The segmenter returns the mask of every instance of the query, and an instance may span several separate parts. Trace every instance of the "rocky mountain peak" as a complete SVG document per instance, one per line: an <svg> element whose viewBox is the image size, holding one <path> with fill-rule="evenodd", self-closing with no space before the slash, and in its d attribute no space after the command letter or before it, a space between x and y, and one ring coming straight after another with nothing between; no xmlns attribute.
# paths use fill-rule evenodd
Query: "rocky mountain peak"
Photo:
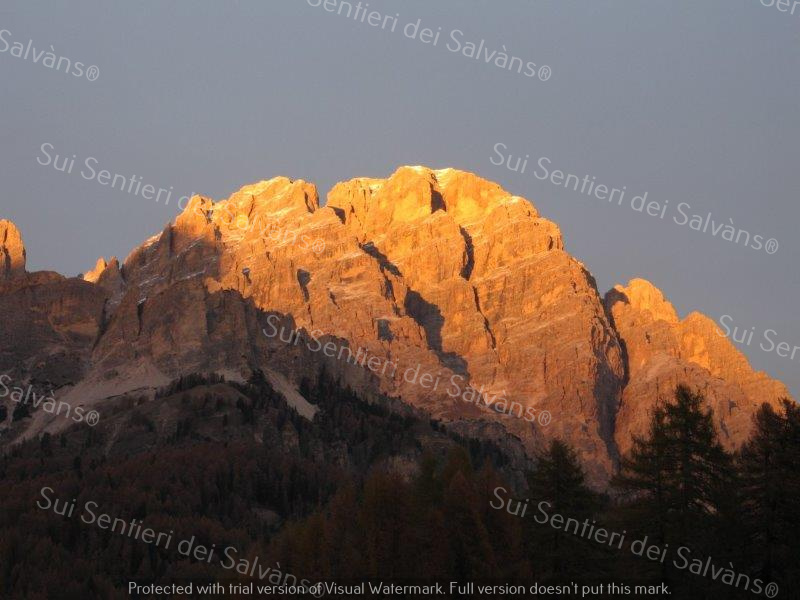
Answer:
<svg viewBox="0 0 800 600"><path fill-rule="evenodd" d="M83 276L84 280L92 283L96 283L109 264L107 262L103 257L99 257L97 261L94 268L86 272Z"/></svg>
<svg viewBox="0 0 800 600"><path fill-rule="evenodd" d="M630 280L627 286L617 285L606 295L606 302L609 310L613 310L614 304L619 303L627 304L631 308L650 320L661 320L671 323L677 323L679 319L677 313L671 303L666 300L661 290L645 279L635 278Z"/></svg>
<svg viewBox="0 0 800 600"><path fill-rule="evenodd" d="M24 274L26 266L26 252L20 231L13 222L6 220L0 220L0 279L12 279Z"/></svg>
<svg viewBox="0 0 800 600"><path fill-rule="evenodd" d="M94 268L84 274L83 279L88 282L96 284L102 287L111 294L112 297L119 295L123 288L123 281L119 262L116 257L112 257L107 261L101 256L97 261Z"/></svg>
<svg viewBox="0 0 800 600"><path fill-rule="evenodd" d="M703 393L708 406L713 409L722 443L732 449L748 435L753 414L763 402L778 406L780 399L790 397L788 390L782 383L752 369L744 355L725 337L721 335L715 322L700 312L692 312L682 320L660 290L644 279L634 279L626 286L617 285L605 295L605 304L626 353L628 377L616 423L618 446L623 453L631 447L631 434L644 435L652 409L671 399L676 385L684 384Z"/></svg>
<svg viewBox="0 0 800 600"><path fill-rule="evenodd" d="M527 215L536 218L538 214L534 207L522 198L510 194L497 184L481 178L472 173L450 168L435 170L422 166L402 166L386 179L358 178L337 184L328 195L326 206L333 208L345 223L356 221L360 227L369 231L379 231L394 223L411 223L428 217L439 210L446 212L458 225L468 229L473 225L481 223L494 211L505 206L524 211Z"/></svg>
<svg viewBox="0 0 800 600"><path fill-rule="evenodd" d="M181 236L187 238L195 237L207 229L208 223L216 226L223 235L230 233L235 235L253 229L257 222L273 224L305 218L319 209L319 199L316 186L302 180L292 180L286 177L280 176L244 186L232 194L229 198L215 202L211 199L200 195L193 196L182 213L178 216L172 229Z"/></svg>

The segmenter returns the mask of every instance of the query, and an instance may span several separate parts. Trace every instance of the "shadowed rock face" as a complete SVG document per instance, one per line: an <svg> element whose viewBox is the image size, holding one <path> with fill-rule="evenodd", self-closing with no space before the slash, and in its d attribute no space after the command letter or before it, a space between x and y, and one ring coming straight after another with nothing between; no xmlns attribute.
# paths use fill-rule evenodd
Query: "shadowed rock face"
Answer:
<svg viewBox="0 0 800 600"><path fill-rule="evenodd" d="M89 366L88 359L92 344L99 334L104 302L104 293L93 285L74 279L67 279L57 273L49 272L26 273L26 252L20 233L14 224L0 219L0 341L0 374L6 374L13 382L30 381L59 388L83 377ZM13 410L8 410L9 420Z"/></svg>
<svg viewBox="0 0 800 600"><path fill-rule="evenodd" d="M531 452L555 435L576 446L593 481L602 484L613 469L618 447L628 449L631 433L640 432L653 406L670 395L675 383L684 382L706 391L729 445L743 441L757 403L788 394L782 385L756 373L704 316L691 315L682 322L656 288L638 280L607 293L604 304L587 269L565 251L558 226L542 217L530 203L469 172L403 166L387 179L359 178L335 185L322 208L314 185L281 177L247 186L220 203L196 195L175 222L134 250L123 262L101 260L83 279L65 279L57 275L24 275L24 248L14 225L5 225L10 244L0 248L15 259L17 282L0 287L0 301L20 308L14 317L3 311L0 323L24 324L57 313L62 316L32 344L3 350L0 371L21 365L58 363L58 349L68 348L74 364L71 392L90 402L127 391L159 385L184 373L215 370L245 376L255 367L282 374L292 385L323 367L366 396L381 394L397 397L443 420L457 421L474 434L504 430ZM486 403L510 412L549 411L553 419L547 427L522 418L497 415ZM359 349L377 362L372 371L347 359ZM483 404L463 400L468 384L484 394ZM68 319L51 298L60 295L74 306ZM57 342L66 330L74 333L69 344ZM305 337L289 338L290 331L300 329ZM27 366L17 376L34 376Z"/></svg>

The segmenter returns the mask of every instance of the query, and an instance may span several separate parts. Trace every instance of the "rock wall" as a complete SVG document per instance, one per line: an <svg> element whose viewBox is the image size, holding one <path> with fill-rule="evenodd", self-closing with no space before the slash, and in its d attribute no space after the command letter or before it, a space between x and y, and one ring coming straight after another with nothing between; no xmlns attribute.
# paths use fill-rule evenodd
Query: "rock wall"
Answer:
<svg viewBox="0 0 800 600"><path fill-rule="evenodd" d="M657 288L641 279L613 289L602 299L586 267L566 252L558 226L545 218L528 202L471 173L403 166L386 179L358 178L335 185L322 208L314 185L281 177L246 186L222 202L196 195L176 221L135 249L123 262L102 259L81 279L67 279L55 274L25 274L25 251L15 226L0 220L0 256L5 257L0 296L2 326L10 329L16 345L0 354L0 369L16 368L20 377L61 371L60 381L80 382L83 396L101 396L154 385L189 372L218 370L244 377L255 367L279 373L293 385L324 367L367 396L383 393L425 410L436 418L504 430L532 453L551 437L561 437L577 447L593 482L605 482L634 433L642 433L653 407L671 396L676 383L685 382L705 392L726 445L733 446L746 438L757 404L789 395L784 385L754 371L709 319L694 312L682 321ZM352 356L375 357L377 370L358 365ZM522 415L551 413L548 425Z"/></svg>

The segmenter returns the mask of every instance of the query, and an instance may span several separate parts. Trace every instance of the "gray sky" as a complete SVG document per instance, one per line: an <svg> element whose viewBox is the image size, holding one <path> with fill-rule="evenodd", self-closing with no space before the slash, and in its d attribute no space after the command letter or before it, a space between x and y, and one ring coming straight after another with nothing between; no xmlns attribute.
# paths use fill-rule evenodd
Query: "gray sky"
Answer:
<svg viewBox="0 0 800 600"><path fill-rule="evenodd" d="M2 0L0 14L0 76L0 215L19 224L28 250L29 270L52 269L71 276L89 269L99 255L124 255L175 217L178 197L195 192L221 199L247 183L280 175L316 182L323 197L336 181L362 175L384 177L404 163L471 170L530 200L562 228L567 249L589 267L602 290L640 275L659 286L682 314L694 309L755 332L751 346L740 345L754 365L783 380L800 398L800 350L794 360L769 351L764 331L775 341L800 346L800 326L795 310L800 283L797 255L800 61L800 4L793 15L755 0L677 0L670 2L575 0L368 1L369 10L398 17L394 32L327 11L314 0L125 2L90 0L67 3ZM615 187L628 186L622 207L536 178L540 156L550 159L549 167ZM547 82L464 56L465 43L483 41L485 52L506 53L553 69ZM87 158L96 173L102 169L173 191L169 206L100 184L86 167ZM736 228L780 242L775 255L723 240L710 229L732 222ZM100 68L96 81L42 66L41 49ZM496 143L505 143L504 155L530 156L525 174L492 164ZM648 201L669 202L664 219L633 211L628 200L647 191ZM441 35L436 46L403 36L404 26L417 21ZM76 157L72 174L57 172L41 149L44 143L50 156ZM685 220L713 213L706 233L693 231ZM27 59L12 56L12 44L33 45Z"/></svg>

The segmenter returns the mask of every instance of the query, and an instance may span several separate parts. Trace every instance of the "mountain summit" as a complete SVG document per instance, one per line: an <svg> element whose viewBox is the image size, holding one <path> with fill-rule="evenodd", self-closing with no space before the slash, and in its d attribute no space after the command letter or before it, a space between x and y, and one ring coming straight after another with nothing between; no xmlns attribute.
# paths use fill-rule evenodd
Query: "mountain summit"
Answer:
<svg viewBox="0 0 800 600"><path fill-rule="evenodd" d="M0 220L0 280L15 277L25 272L26 260L26 253L20 232L14 224L7 220Z"/></svg>
<svg viewBox="0 0 800 600"><path fill-rule="evenodd" d="M558 225L540 216L531 203L474 174L458 170L403 166L386 179L357 178L335 185L322 208L314 184L280 177L246 186L222 202L195 195L175 222L137 248L123 261L101 259L84 278L66 278L53 273L25 273L25 250L14 224L0 220L0 323L10 342L0 352L0 369L17 381L51 385L62 398L102 410L103 400L115 395L149 392L184 374L213 371L242 379L259 369L298 406L300 382L324 370L368 399L395 398L465 432L516 445L529 456L547 439L559 436L575 446L594 482L605 482L634 434L642 433L652 408L671 397L678 382L705 392L724 444L733 448L748 436L752 416L762 401L773 404L790 395L784 385L754 370L708 318L695 312L681 320L663 294L648 281L636 279L601 296L589 271L565 250ZM15 437L27 437L65 425L44 415L22 428L9 417L0 427L15 427ZM512 405L537 415L550 412L551 422L508 415ZM347 359L361 350L378 368Z"/></svg>

